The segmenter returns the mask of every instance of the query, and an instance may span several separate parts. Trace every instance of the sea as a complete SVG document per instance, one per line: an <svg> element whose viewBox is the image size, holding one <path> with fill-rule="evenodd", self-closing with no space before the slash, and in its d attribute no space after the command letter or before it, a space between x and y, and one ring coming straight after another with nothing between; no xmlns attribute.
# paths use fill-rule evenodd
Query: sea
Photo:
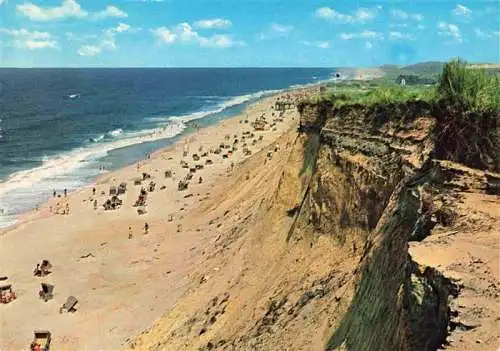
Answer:
<svg viewBox="0 0 500 351"><path fill-rule="evenodd" d="M57 68L35 69L0 68L0 228L14 224L19 214L35 208L49 199L54 191L73 190L90 183L99 175L133 163L155 150L169 146L194 128L194 123L202 128L242 112L247 105L264 97L287 89L314 84L332 79L336 69L318 68L181 68L61 69Z"/></svg>

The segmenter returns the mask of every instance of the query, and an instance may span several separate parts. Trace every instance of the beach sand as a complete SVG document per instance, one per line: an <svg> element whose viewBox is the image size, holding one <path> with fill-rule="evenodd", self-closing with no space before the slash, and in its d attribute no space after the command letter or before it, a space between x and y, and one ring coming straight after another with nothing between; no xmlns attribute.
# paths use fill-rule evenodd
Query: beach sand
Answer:
<svg viewBox="0 0 500 351"><path fill-rule="evenodd" d="M273 107L278 98L292 101L307 94L315 94L319 90L315 88L301 89L266 98L251 106L240 115L192 133L171 147L154 153L150 158L100 177L96 183L59 198L54 198L37 209L22 216L19 224L0 233L0 256L2 260L0 275L9 277L1 283L11 284L18 298L12 302L0 306L1 321L0 350L27 349L33 337L33 330L50 330L52 334L52 348L56 350L119 350L125 341L151 326L155 320L170 309L195 281L190 274L199 263L217 234L217 227L210 225L213 218L208 216L207 206L217 207L218 199L228 199L225 186L242 165L259 152L266 153L276 147L275 142L282 134L297 127L299 114L292 106L283 113L282 120L270 126L280 114ZM127 192L120 196L124 203L119 209L105 211L102 205L108 198L109 186L117 186L123 182L127 183ZM142 186L147 187L150 181L156 182L155 190L147 194L146 214L138 215L137 207L133 207ZM186 190L178 191L178 184L190 171L180 165L183 159L193 168L196 164L205 166L195 172ZM51 274L45 277L33 277L33 268L43 259L49 260L53 266ZM41 282L55 285L54 298L46 303L38 297ZM59 314L59 308L71 294L78 299L77 312ZM265 131L255 131L251 124L263 114L268 122ZM229 149L224 148L220 154L211 154L223 143L238 148L226 158L222 157ZM133 181L141 176L144 171L152 177L135 186ZM61 211L69 204L70 214L54 214L58 202ZM193 161L193 154L201 155L208 151L208 156ZM244 155L244 142L253 155ZM174 174L169 179L163 174L169 169ZM144 234L144 225L147 221L149 228L148 233ZM249 179L259 175L247 173ZM96 196L92 195L92 187L96 187ZM213 164L206 164L207 159L213 160ZM241 140L245 131L247 140ZM94 209L94 199L99 207ZM131 226L132 238L128 239Z"/></svg>

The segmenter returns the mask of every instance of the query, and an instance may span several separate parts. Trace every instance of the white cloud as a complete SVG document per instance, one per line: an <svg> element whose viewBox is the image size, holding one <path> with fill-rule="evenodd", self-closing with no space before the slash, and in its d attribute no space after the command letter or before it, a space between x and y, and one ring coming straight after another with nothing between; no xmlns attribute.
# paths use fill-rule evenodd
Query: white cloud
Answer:
<svg viewBox="0 0 500 351"><path fill-rule="evenodd" d="M327 49L331 47L331 43L328 41L302 41L301 43L307 46L310 46L322 49Z"/></svg>
<svg viewBox="0 0 500 351"><path fill-rule="evenodd" d="M129 15L117 7L112 5L109 6L107 6L104 10L94 14L94 17L100 19L111 17L118 18L125 18Z"/></svg>
<svg viewBox="0 0 500 351"><path fill-rule="evenodd" d="M391 10L391 15L395 18L403 20L412 19L417 21L421 21L423 20L423 16L422 15L417 13L415 14L408 13L404 11L398 9L395 9Z"/></svg>
<svg viewBox="0 0 500 351"><path fill-rule="evenodd" d="M366 30L365 31L358 33L341 33L340 35L340 39L343 40L361 39L365 39L382 40L384 36L380 33Z"/></svg>
<svg viewBox="0 0 500 351"><path fill-rule="evenodd" d="M392 23L394 24L389 24L389 27L392 28L407 28L410 26L406 23Z"/></svg>
<svg viewBox="0 0 500 351"><path fill-rule="evenodd" d="M119 23L118 25L114 30L119 33L124 32L130 31L131 30L131 26L127 24L123 23Z"/></svg>
<svg viewBox="0 0 500 351"><path fill-rule="evenodd" d="M203 37L199 37L199 42L201 46L207 47L220 48L227 48L237 46L245 46L245 43L241 41L233 41L232 37L227 35L215 35L207 38Z"/></svg>
<svg viewBox="0 0 500 351"><path fill-rule="evenodd" d="M26 29L23 28L19 29L10 29L0 28L0 33L4 33L10 35L14 37L22 37L32 39L48 39L53 38L51 34L47 32L34 31L30 31Z"/></svg>
<svg viewBox="0 0 500 351"><path fill-rule="evenodd" d="M214 18L216 19L201 20L194 23L194 27L197 28L203 29L222 28L228 28L232 26L232 22L230 20L219 18Z"/></svg>
<svg viewBox="0 0 500 351"><path fill-rule="evenodd" d="M275 23L270 23L268 28L257 36L257 40L261 40L260 41L264 40L275 39L279 37L286 36L286 35L294 30L294 27L291 25L287 25Z"/></svg>
<svg viewBox="0 0 500 351"><path fill-rule="evenodd" d="M176 34L171 31L166 27L159 27L157 28L149 30L162 42L167 44L171 44L175 42L177 39L177 34Z"/></svg>
<svg viewBox="0 0 500 351"><path fill-rule="evenodd" d="M37 21L46 21L62 19L68 17L77 17L79 18L86 17L89 13L82 9L80 5L74 0L64 0L60 6L42 8L34 4L29 2L16 6L17 11L32 20Z"/></svg>
<svg viewBox="0 0 500 351"><path fill-rule="evenodd" d="M79 34L72 32L65 32L64 35L65 35L67 40L70 41L83 41L91 39L96 39L98 36L95 34Z"/></svg>
<svg viewBox="0 0 500 351"><path fill-rule="evenodd" d="M460 43L462 42L462 36L460 30L458 26L454 24L450 24L445 22L439 22L438 24L438 28L440 31L438 32L440 35L452 37L454 40Z"/></svg>
<svg viewBox="0 0 500 351"><path fill-rule="evenodd" d="M100 54L105 51L109 51L117 49L117 45L116 44L114 35L109 35L109 31L104 33L104 37L98 44L94 45L84 45L79 48L76 52L81 56L95 56Z"/></svg>
<svg viewBox="0 0 500 351"><path fill-rule="evenodd" d="M28 2L16 6L17 12L25 16L34 21L44 21L61 20L67 18L85 18L89 17L99 19L110 17L124 18L128 15L117 7L112 5L108 6L102 11L95 13L90 13L83 9L79 3L75 0L63 0L60 6L48 7L41 7L30 2Z"/></svg>
<svg viewBox="0 0 500 351"><path fill-rule="evenodd" d="M374 19L381 7L379 6L375 8L359 8L353 15L349 14L340 13L333 9L328 7L321 7L315 11L316 16L323 19L349 23L364 22Z"/></svg>
<svg viewBox="0 0 500 351"><path fill-rule="evenodd" d="M116 38L117 34L122 34L128 32L133 32L137 30L133 28L129 25L125 23L120 22L116 27L104 29L102 32L102 36L98 44L90 45L83 45L78 49L77 53L82 56L95 56L105 51L115 50L119 47L116 43ZM66 33L69 41L73 34L72 32L68 37L68 33Z"/></svg>
<svg viewBox="0 0 500 351"><path fill-rule="evenodd" d="M370 42L366 42L365 45L366 49L371 50L373 48L373 44Z"/></svg>
<svg viewBox="0 0 500 351"><path fill-rule="evenodd" d="M23 28L19 29L10 29L0 28L0 33L4 33L11 36L14 40L13 42L15 46L19 48L31 50L42 49L50 48L55 49L57 48L57 43L53 36L49 32L31 31Z"/></svg>
<svg viewBox="0 0 500 351"><path fill-rule="evenodd" d="M376 16L378 11L377 9L373 9L361 8L356 11L355 16L354 16L356 20L362 22L368 20L374 19Z"/></svg>
<svg viewBox="0 0 500 351"><path fill-rule="evenodd" d="M113 37L117 34L130 33L137 33L137 32L142 30L142 28L133 27L125 23L119 22L117 26L112 28L105 29L103 32L104 32L105 36L112 37Z"/></svg>
<svg viewBox="0 0 500 351"><path fill-rule="evenodd" d="M91 45L86 45L81 47L80 47L77 52L80 56L95 56L101 53L101 49L99 46Z"/></svg>
<svg viewBox="0 0 500 351"><path fill-rule="evenodd" d="M218 34L208 37L201 36L198 32L194 31L190 24L186 22L183 22L171 29L164 27L155 28L150 30L154 36L158 39L160 43L164 43L170 45L177 42L190 43L195 43L203 47L224 48L239 46L245 46L245 43L241 41L234 41L230 35L222 35Z"/></svg>
<svg viewBox="0 0 500 351"><path fill-rule="evenodd" d="M186 22L179 24L176 29L179 35L179 38L183 41L188 42L186 41L198 40L199 36L197 32L193 30L190 24Z"/></svg>
<svg viewBox="0 0 500 351"><path fill-rule="evenodd" d="M495 36L500 36L500 32L499 31L485 32L483 31L479 28L475 28L475 33L478 38L482 39L486 39L491 38Z"/></svg>
<svg viewBox="0 0 500 351"><path fill-rule="evenodd" d="M277 33L282 33L282 34L291 32L294 28L292 25L283 25L276 23L272 23L271 26L271 30Z"/></svg>
<svg viewBox="0 0 500 351"><path fill-rule="evenodd" d="M20 41L16 43L19 43L21 47L24 47L29 50L33 50L50 48L55 49L57 48L57 44L56 41L50 40L26 40L28 41L20 42Z"/></svg>
<svg viewBox="0 0 500 351"><path fill-rule="evenodd" d="M108 50L115 50L117 47L114 37L106 39L105 39L101 41L100 46L101 49Z"/></svg>
<svg viewBox="0 0 500 351"><path fill-rule="evenodd" d="M452 12L454 15L459 16L465 16L465 17L469 16L472 12L470 9L460 4L457 4L455 8Z"/></svg>
<svg viewBox="0 0 500 351"><path fill-rule="evenodd" d="M334 10L328 7L323 7L316 10L316 15L321 18L326 19L332 19L339 15L338 14L335 10Z"/></svg>
<svg viewBox="0 0 500 351"><path fill-rule="evenodd" d="M403 33L395 31L390 31L389 34L389 38L392 40L414 40L416 39L413 35L405 33Z"/></svg>
<svg viewBox="0 0 500 351"><path fill-rule="evenodd" d="M420 24L418 24L417 28L420 30L422 30L426 28L424 25Z"/></svg>

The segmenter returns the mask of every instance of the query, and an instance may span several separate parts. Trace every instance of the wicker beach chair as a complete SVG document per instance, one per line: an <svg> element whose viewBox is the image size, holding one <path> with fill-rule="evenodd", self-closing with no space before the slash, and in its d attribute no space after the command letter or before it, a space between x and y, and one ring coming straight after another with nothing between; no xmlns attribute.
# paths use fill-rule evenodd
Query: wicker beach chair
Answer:
<svg viewBox="0 0 500 351"><path fill-rule="evenodd" d="M13 285L10 284L6 285L0 286L0 303L5 304L6 304L16 299L16 295L12 288L12 286Z"/></svg>
<svg viewBox="0 0 500 351"><path fill-rule="evenodd" d="M46 302L53 298L53 291L55 287L56 286L45 283L41 283L41 288L42 288L39 292L39 297L45 301Z"/></svg>
<svg viewBox="0 0 500 351"><path fill-rule="evenodd" d="M39 350L42 351L49 351L50 347L51 339L51 332L46 330L36 330L38 331L34 331L34 338L30 346L30 350L33 351Z"/></svg>
<svg viewBox="0 0 500 351"><path fill-rule="evenodd" d="M74 312L76 311L75 306L78 302L78 300L73 296L69 296L66 301L61 307L59 311L59 313L68 312Z"/></svg>

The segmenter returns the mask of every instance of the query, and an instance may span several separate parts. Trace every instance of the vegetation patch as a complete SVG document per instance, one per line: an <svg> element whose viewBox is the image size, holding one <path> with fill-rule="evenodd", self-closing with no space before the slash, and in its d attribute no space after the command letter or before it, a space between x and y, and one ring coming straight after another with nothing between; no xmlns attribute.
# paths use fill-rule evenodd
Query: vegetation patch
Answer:
<svg viewBox="0 0 500 351"><path fill-rule="evenodd" d="M355 111L367 116L367 127L376 128L389 121L402 122L416 116L431 116L436 119L435 152L437 158L462 163L471 167L500 172L500 76L497 72L469 65L464 61L458 59L445 63L435 85L398 85L386 79L377 79L370 81L347 81L332 83L323 94L306 103L310 105L315 104L319 106L331 107L335 116L347 116Z"/></svg>

